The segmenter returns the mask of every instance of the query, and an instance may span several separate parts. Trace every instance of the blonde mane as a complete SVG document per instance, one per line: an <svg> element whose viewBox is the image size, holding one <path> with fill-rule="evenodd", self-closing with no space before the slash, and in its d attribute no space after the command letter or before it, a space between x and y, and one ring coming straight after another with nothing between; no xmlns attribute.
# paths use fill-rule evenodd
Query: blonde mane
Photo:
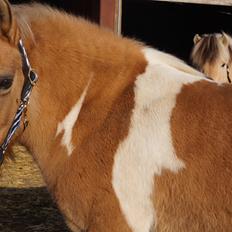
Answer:
<svg viewBox="0 0 232 232"><path fill-rule="evenodd" d="M15 19L20 30L20 34L23 40L33 40L31 41L35 43L35 39L34 34L31 28L32 26L31 24L36 22L42 19L59 19L61 18L66 20L72 18L75 20L78 18L66 13L65 11L59 10L46 4L35 3L31 3L29 4L22 4L12 5L12 9Z"/></svg>
<svg viewBox="0 0 232 232"><path fill-rule="evenodd" d="M31 19L33 19L33 21L39 20L39 18L50 15L51 13L56 11L47 5L43 5L38 3L33 3L29 4L12 5L12 9L15 19L20 30L20 34L23 40L29 39L30 40L35 43L35 40L33 32L31 28Z"/></svg>

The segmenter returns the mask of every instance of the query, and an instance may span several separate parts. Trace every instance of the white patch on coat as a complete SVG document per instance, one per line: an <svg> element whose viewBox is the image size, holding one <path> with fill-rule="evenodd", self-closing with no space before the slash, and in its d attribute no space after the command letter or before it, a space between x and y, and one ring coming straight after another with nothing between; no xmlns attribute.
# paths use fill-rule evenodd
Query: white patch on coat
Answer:
<svg viewBox="0 0 232 232"><path fill-rule="evenodd" d="M149 63L150 65L155 64L165 64L179 70L193 75L200 76L204 76L204 74L188 65L182 60L170 54L162 52L158 50L148 48L144 49L144 50L146 54L146 58L150 61Z"/></svg>
<svg viewBox="0 0 232 232"><path fill-rule="evenodd" d="M60 134L63 130L64 131L63 138L62 136L61 144L67 148L68 155L70 156L72 153L74 149L74 147L72 143L72 134L73 128L77 120L81 109L87 92L89 85L90 82L88 82L88 83L79 99L75 105L74 105L70 111L66 116L63 121L58 124L56 136Z"/></svg>
<svg viewBox="0 0 232 232"><path fill-rule="evenodd" d="M191 83L199 80L202 78L181 71L164 62L160 61L156 51L147 47L143 51L148 63L146 70L143 74L139 75L135 83L135 105L132 116L129 132L127 137L119 146L115 155L113 170L112 185L119 200L121 209L124 214L129 225L133 232L148 232L152 230L156 224L156 214L151 197L154 189L154 176L161 174L162 169L168 169L175 173L179 170L185 167L183 162L177 158L172 143L170 124L171 114L176 102L176 97L181 90L183 84ZM152 54L156 54L154 60Z"/></svg>

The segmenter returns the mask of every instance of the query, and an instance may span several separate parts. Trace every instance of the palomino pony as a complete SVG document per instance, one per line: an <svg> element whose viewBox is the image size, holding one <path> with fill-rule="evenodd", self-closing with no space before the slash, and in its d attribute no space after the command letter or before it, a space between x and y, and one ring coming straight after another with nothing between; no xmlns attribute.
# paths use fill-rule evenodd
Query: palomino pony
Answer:
<svg viewBox="0 0 232 232"><path fill-rule="evenodd" d="M232 73L232 38L228 34L224 33L218 33L214 34L206 34L202 36L195 35L194 40L194 46L191 55L192 62L197 68L203 72L209 77L218 82L227 82L231 83L232 79L230 73Z"/></svg>
<svg viewBox="0 0 232 232"><path fill-rule="evenodd" d="M1 154L3 155L12 137L26 146L32 154L39 166L49 189L72 231L105 232L158 232L205 231L231 231L232 225L232 85L221 85L205 79L201 74L175 58L132 40L119 37L88 22L41 5L10 6L6 0L0 0L0 107L0 128ZM24 130L23 119L27 117L29 121L28 127ZM37 79L37 85L32 89ZM12 135L17 131L17 137ZM32 68L37 71L38 77Z"/></svg>

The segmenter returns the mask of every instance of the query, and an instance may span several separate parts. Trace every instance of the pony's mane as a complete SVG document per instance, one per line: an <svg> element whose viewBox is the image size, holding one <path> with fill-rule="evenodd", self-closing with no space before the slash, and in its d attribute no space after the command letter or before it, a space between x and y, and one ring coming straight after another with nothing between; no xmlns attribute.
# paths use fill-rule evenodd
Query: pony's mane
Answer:
<svg viewBox="0 0 232 232"><path fill-rule="evenodd" d="M61 17L61 16L65 18L76 18L76 17L66 13L65 11L58 9L57 9L46 4L34 3L28 3L26 4L22 4L12 5L12 8L14 16L17 22L17 26L19 27L22 39L32 39L33 42L34 40L34 36L33 32L31 28L31 22L35 22L40 20L43 18L48 18Z"/></svg>
<svg viewBox="0 0 232 232"><path fill-rule="evenodd" d="M199 42L196 43L193 49L191 54L191 58L193 65L197 67L199 69L204 66L207 63L205 62L212 63L219 57L219 55L225 56L224 53L225 53L224 48L220 39L221 36L226 36L226 39L229 40L228 43L228 51L230 55L230 59L229 62L231 62L232 58L232 48L230 44L231 44L232 39L227 34L223 33L224 34L211 34L203 35Z"/></svg>
<svg viewBox="0 0 232 232"><path fill-rule="evenodd" d="M49 6L36 3L32 3L30 4L26 4L12 5L13 13L15 18L17 22L17 26L19 27L22 39L32 39L30 40L34 41L34 35L31 29L31 27L29 17L33 15L33 16L35 20L44 15L44 13L50 13L52 10ZM37 9L36 11L32 10L36 8Z"/></svg>
<svg viewBox="0 0 232 232"><path fill-rule="evenodd" d="M139 47L140 49L143 43L123 37L117 36L111 31L100 27L100 26L80 17L76 16L46 5L35 3L30 4L13 5L13 10L16 20L21 32L21 36L30 44L26 44L27 49L34 46L30 46L32 40L36 45L40 40L46 41L47 47L55 45L55 46L66 51L68 47L72 47L72 51L79 54L79 55L91 57L91 59L98 59L99 61L116 63L122 60L118 58L126 55L136 55L140 56L140 52L137 52ZM104 47L104 52L102 51L101 47Z"/></svg>

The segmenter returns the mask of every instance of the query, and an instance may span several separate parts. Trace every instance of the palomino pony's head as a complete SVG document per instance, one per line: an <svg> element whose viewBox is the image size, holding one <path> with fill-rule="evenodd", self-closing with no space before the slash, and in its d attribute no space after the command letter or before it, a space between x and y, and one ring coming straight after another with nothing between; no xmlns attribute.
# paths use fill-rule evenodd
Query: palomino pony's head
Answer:
<svg viewBox="0 0 232 232"><path fill-rule="evenodd" d="M20 54L19 48L20 34L17 24L10 7L8 1L4 0L0 0L0 143L2 144L5 136L11 125L20 102L20 99L24 81L24 78L22 68L22 58Z"/></svg>
<svg viewBox="0 0 232 232"><path fill-rule="evenodd" d="M218 82L231 82L230 70L232 66L232 38L228 34L224 33L217 33L213 34L207 34L200 36L197 34L194 38L194 46L191 55L192 63L201 71L206 75L214 80Z"/></svg>

